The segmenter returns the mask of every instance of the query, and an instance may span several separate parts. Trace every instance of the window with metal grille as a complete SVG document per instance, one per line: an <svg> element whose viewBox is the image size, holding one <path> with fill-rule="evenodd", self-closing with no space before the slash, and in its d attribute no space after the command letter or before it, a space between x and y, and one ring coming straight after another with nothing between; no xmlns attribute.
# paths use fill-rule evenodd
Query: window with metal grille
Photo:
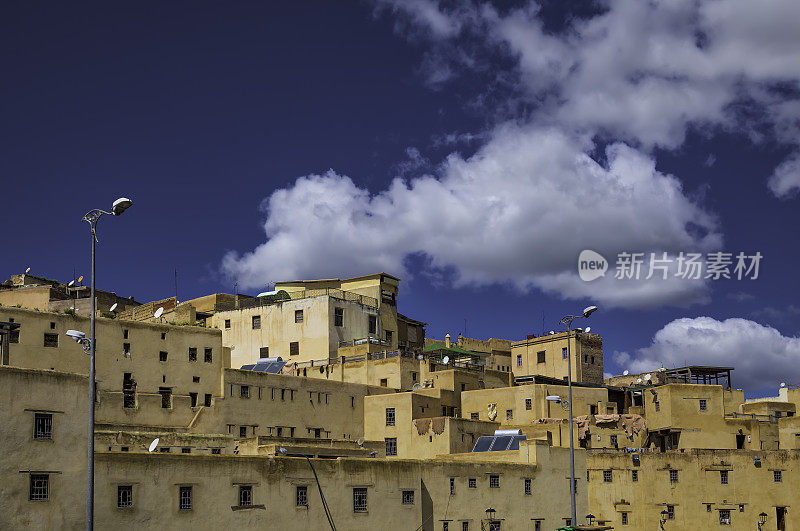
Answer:
<svg viewBox="0 0 800 531"><path fill-rule="evenodd" d="M189 347L189 351L188 355L190 363L191 362L196 362L197 360L197 348L195 347Z"/></svg>
<svg viewBox="0 0 800 531"><path fill-rule="evenodd" d="M537 363L545 363L545 361L546 351L541 351L537 352Z"/></svg>
<svg viewBox="0 0 800 531"><path fill-rule="evenodd" d="M532 493L532 480L529 478L525 478L524 481L524 494L527 495L531 495Z"/></svg>
<svg viewBox="0 0 800 531"><path fill-rule="evenodd" d="M621 515L621 525L628 525L628 513L626 512L622 512Z"/></svg>
<svg viewBox="0 0 800 531"><path fill-rule="evenodd" d="M179 510L192 510L192 486L179 486Z"/></svg>
<svg viewBox="0 0 800 531"><path fill-rule="evenodd" d="M540 520L535 520L534 523L534 531L542 531L542 521Z"/></svg>
<svg viewBox="0 0 800 531"><path fill-rule="evenodd" d="M256 316L252 316L252 329L260 329L261 327L261 319L260 315L254 315Z"/></svg>
<svg viewBox="0 0 800 531"><path fill-rule="evenodd" d="M240 437L243 438L247 436L247 427L245 426L240 426Z"/></svg>
<svg viewBox="0 0 800 531"><path fill-rule="evenodd" d="M467 521L463 521L462 524L462 531L469 531L469 522Z"/></svg>
<svg viewBox="0 0 800 531"><path fill-rule="evenodd" d="M513 411L512 409L508 409L507 411L506 409L506 419L509 420L513 420Z"/></svg>
<svg viewBox="0 0 800 531"><path fill-rule="evenodd" d="M612 474L612 470L604 470L603 473L603 481L606 482L612 482L613 477Z"/></svg>
<svg viewBox="0 0 800 531"><path fill-rule="evenodd" d="M307 507L308 505L307 486L296 486L296 506L301 507Z"/></svg>
<svg viewBox="0 0 800 531"><path fill-rule="evenodd" d="M49 499L49 474L30 474L30 484L29 499L32 501L45 501Z"/></svg>
<svg viewBox="0 0 800 531"><path fill-rule="evenodd" d="M385 438L385 450L387 456L397 456L397 438Z"/></svg>
<svg viewBox="0 0 800 531"><path fill-rule="evenodd" d="M334 308L334 326L341 327L343 326L343 308Z"/></svg>
<svg viewBox="0 0 800 531"><path fill-rule="evenodd" d="M46 333L44 334L43 345L45 347L58 347L58 334Z"/></svg>
<svg viewBox="0 0 800 531"><path fill-rule="evenodd" d="M231 327L231 321L230 319L226 319L224 322L224 328L226 329L230 329Z"/></svg>
<svg viewBox="0 0 800 531"><path fill-rule="evenodd" d="M489 478L489 484L490 488L499 488L500 486L500 476L498 475L490 475Z"/></svg>
<svg viewBox="0 0 800 531"><path fill-rule="evenodd" d="M449 531L449 522L446 521L442 523L442 531Z"/></svg>
<svg viewBox="0 0 800 531"><path fill-rule="evenodd" d="M449 477L449 491L450 495L454 495L455 493L455 478L451 477L450 479Z"/></svg>
<svg viewBox="0 0 800 531"><path fill-rule="evenodd" d="M677 483L678 481L678 471L676 470L669 470L669 479L670 483Z"/></svg>
<svg viewBox="0 0 800 531"><path fill-rule="evenodd" d="M290 356L294 356L299 355L299 342L290 342Z"/></svg>
<svg viewBox="0 0 800 531"><path fill-rule="evenodd" d="M204 362L208 363L212 363L213 361L213 349L211 348L204 348Z"/></svg>
<svg viewBox="0 0 800 531"><path fill-rule="evenodd" d="M252 486L239 486L239 507L248 507L252 506Z"/></svg>
<svg viewBox="0 0 800 531"><path fill-rule="evenodd" d="M363 487L357 487L353 489L353 511L359 513L366 512L368 511L367 488Z"/></svg>
<svg viewBox="0 0 800 531"><path fill-rule="evenodd" d="M168 352L164 351L160 351L159 354L159 361L164 362L166 362L168 357Z"/></svg>
<svg viewBox="0 0 800 531"><path fill-rule="evenodd" d="M393 337L393 332L389 330L386 330L385 333L385 340L389 343L391 344Z"/></svg>
<svg viewBox="0 0 800 531"><path fill-rule="evenodd" d="M655 411L658 412L660 411L660 402L656 401L654 403Z"/></svg>
<svg viewBox="0 0 800 531"><path fill-rule="evenodd" d="M118 508L128 508L133 506L132 493L133 489L132 485L118 485L118 493L117 504Z"/></svg>
<svg viewBox="0 0 800 531"><path fill-rule="evenodd" d="M377 330L377 316L371 315L369 316L368 317L368 333L371 334L376 334Z"/></svg>
<svg viewBox="0 0 800 531"><path fill-rule="evenodd" d="M247 385L242 385L240 388L240 394L241 398L249 398L250 396L249 390L249 386Z"/></svg>
<svg viewBox="0 0 800 531"><path fill-rule="evenodd" d="M395 408L386 408L385 418L386 420L386 426L395 426Z"/></svg>
<svg viewBox="0 0 800 531"><path fill-rule="evenodd" d="M52 414L46 413L34 413L34 439L39 439L41 440L46 439L48 440L52 438Z"/></svg>
<svg viewBox="0 0 800 531"><path fill-rule="evenodd" d="M618 440L617 435L610 435L610 445L615 448L618 447Z"/></svg>
<svg viewBox="0 0 800 531"><path fill-rule="evenodd" d="M719 521L720 525L731 525L731 519L730 510L720 510L719 513Z"/></svg>
<svg viewBox="0 0 800 531"><path fill-rule="evenodd" d="M477 412L472 412L470 415L471 420L479 420L479 413Z"/></svg>
<svg viewBox="0 0 800 531"><path fill-rule="evenodd" d="M165 387L159 387L159 393L162 399L160 407L170 409L172 406L171 392L172 392L171 388Z"/></svg>
<svg viewBox="0 0 800 531"><path fill-rule="evenodd" d="M303 311L302 309L298 310L295 310L295 323L303 323L304 318Z"/></svg>
<svg viewBox="0 0 800 531"><path fill-rule="evenodd" d="M705 399L700 399L699 402L699 407L700 411L706 411L707 409L707 400Z"/></svg>
<svg viewBox="0 0 800 531"><path fill-rule="evenodd" d="M521 367L522 365L522 355L520 354L519 353L516 357L516 365L517 367Z"/></svg>
<svg viewBox="0 0 800 531"><path fill-rule="evenodd" d="M414 503L414 491L412 490L403 490L402 493L402 504L405 505L413 505Z"/></svg>
<svg viewBox="0 0 800 531"><path fill-rule="evenodd" d="M638 470L632 470L632 481L634 482L638 482Z"/></svg>
<svg viewBox="0 0 800 531"><path fill-rule="evenodd" d="M500 531L501 529L501 522L499 521L491 521L490 523L489 521L488 531Z"/></svg>
<svg viewBox="0 0 800 531"><path fill-rule="evenodd" d="M526 398L525 401L525 409L527 410L531 410L532 408L532 399L530 398Z"/></svg>
<svg viewBox="0 0 800 531"><path fill-rule="evenodd" d="M567 359L568 357L568 351L566 347L562 347L562 359Z"/></svg>
<svg viewBox="0 0 800 531"><path fill-rule="evenodd" d="M782 471L780 470L776 470L774 471L773 472L773 478L776 483L782 482Z"/></svg>
<svg viewBox="0 0 800 531"><path fill-rule="evenodd" d="M477 488L477 478L468 478L468 488Z"/></svg>
<svg viewBox="0 0 800 531"><path fill-rule="evenodd" d="M211 450L211 454L216 455L220 455L221 453L221 448L212 448Z"/></svg>
<svg viewBox="0 0 800 531"><path fill-rule="evenodd" d="M128 357L130 356L131 352L131 344L127 342L123 343L123 356Z"/></svg>
<svg viewBox="0 0 800 531"><path fill-rule="evenodd" d="M674 520L675 518L675 509L674 505L668 505L666 506L667 514L667 519L670 520Z"/></svg>
<svg viewBox="0 0 800 531"><path fill-rule="evenodd" d="M721 484L726 485L728 484L728 472L727 470L724 470L720 471L720 480Z"/></svg>

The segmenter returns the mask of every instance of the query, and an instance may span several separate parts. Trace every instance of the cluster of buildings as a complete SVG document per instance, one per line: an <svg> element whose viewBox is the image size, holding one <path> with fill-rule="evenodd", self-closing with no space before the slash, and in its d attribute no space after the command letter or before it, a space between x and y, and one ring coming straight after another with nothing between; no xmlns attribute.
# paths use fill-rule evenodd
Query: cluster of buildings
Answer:
<svg viewBox="0 0 800 531"><path fill-rule="evenodd" d="M590 524L606 529L800 529L800 467L799 389L784 386L774 398L746 400L731 384L731 367L681 367L604 379L602 337L580 329L518 339L426 338L424 323L397 312L399 278L383 273L364 277L276 283L274 290L254 296L215 294L179 303L174 297L144 304L99 290L96 332L95 521L98 528L150 528L401 529L435 531L553 530L567 525ZM0 416L3 438L0 528L77 529L84 525L89 407L88 356L65 332L90 329L87 288L22 274L0 284ZM570 486L570 420L566 411L568 362L573 379L572 418L576 481ZM570 488L576 493L578 522L571 522Z"/></svg>

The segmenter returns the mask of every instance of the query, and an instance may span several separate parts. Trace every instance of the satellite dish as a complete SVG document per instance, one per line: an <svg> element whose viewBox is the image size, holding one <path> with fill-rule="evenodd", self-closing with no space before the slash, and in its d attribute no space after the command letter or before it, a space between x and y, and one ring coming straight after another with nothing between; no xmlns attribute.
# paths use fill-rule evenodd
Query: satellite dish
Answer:
<svg viewBox="0 0 800 531"><path fill-rule="evenodd" d="M650 381L651 379L651 373L650 375L649 373L645 375L644 378L645 381Z"/></svg>
<svg viewBox="0 0 800 531"><path fill-rule="evenodd" d="M554 335L555 333L552 329L549 333L550 335Z"/></svg>
<svg viewBox="0 0 800 531"><path fill-rule="evenodd" d="M442 360L442 363L446 365L449 361L449 356L445 355Z"/></svg>
<svg viewBox="0 0 800 531"><path fill-rule="evenodd" d="M782 388L786 387L786 383L785 382L781 382L780 387Z"/></svg>
<svg viewBox="0 0 800 531"><path fill-rule="evenodd" d="M623 373L624 377L625 376L629 375L629 371L628 370L624 370Z"/></svg>
<svg viewBox="0 0 800 531"><path fill-rule="evenodd" d="M641 384L642 383L642 379L640 378L638 378L637 381L637 383Z"/></svg>
<svg viewBox="0 0 800 531"><path fill-rule="evenodd" d="M419 360L423 360L424 358L425 357L421 354L417 356L418 361Z"/></svg>
<svg viewBox="0 0 800 531"><path fill-rule="evenodd" d="M422 385L418 382L417 382L413 384L412 389L413 390L417 390L422 388Z"/></svg>
<svg viewBox="0 0 800 531"><path fill-rule="evenodd" d="M68 284L68 287L72 287L75 282L73 279L72 282L71 280Z"/></svg>
<svg viewBox="0 0 800 531"><path fill-rule="evenodd" d="M587 327L585 330L586 333L589 333L591 331L591 327Z"/></svg>
<svg viewBox="0 0 800 531"><path fill-rule="evenodd" d="M31 268L29 266L27 269L26 267L25 273L28 273L29 272Z"/></svg>
<svg viewBox="0 0 800 531"><path fill-rule="evenodd" d="M84 277L81 275L80 277L79 275L78 281L79 283L82 282L82 281Z"/></svg>
<svg viewBox="0 0 800 531"><path fill-rule="evenodd" d="M113 312L114 312L117 307L117 305L119 304L115 303L110 307L110 311Z"/></svg>
<svg viewBox="0 0 800 531"><path fill-rule="evenodd" d="M164 309L163 307L159 307L154 314L154 318L160 318L162 315L164 311Z"/></svg>
<svg viewBox="0 0 800 531"><path fill-rule="evenodd" d="M364 442L365 442L365 438L363 437L359 437L356 442L358 446L363 446Z"/></svg>
<svg viewBox="0 0 800 531"><path fill-rule="evenodd" d="M148 449L148 451L152 453L156 448L157 447L159 442L159 438L155 438L151 443Z"/></svg>

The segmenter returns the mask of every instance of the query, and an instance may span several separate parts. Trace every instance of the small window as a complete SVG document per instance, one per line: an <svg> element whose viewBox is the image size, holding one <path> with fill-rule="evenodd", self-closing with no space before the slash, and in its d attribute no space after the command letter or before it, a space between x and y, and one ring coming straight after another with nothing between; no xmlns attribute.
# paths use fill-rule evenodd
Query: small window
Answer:
<svg viewBox="0 0 800 531"><path fill-rule="evenodd" d="M743 513L745 508L744 504L739 504L738 508L740 513Z"/></svg>
<svg viewBox="0 0 800 531"><path fill-rule="evenodd" d="M34 439L41 440L47 440L52 439L52 414L46 413L34 413Z"/></svg>
<svg viewBox="0 0 800 531"><path fill-rule="evenodd" d="M303 323L304 318L302 309L298 310L295 310L295 323Z"/></svg>
<svg viewBox="0 0 800 531"><path fill-rule="evenodd" d="M468 488L477 488L477 478L473 478L468 478Z"/></svg>
<svg viewBox="0 0 800 531"><path fill-rule="evenodd" d="M377 316L371 315L369 316L368 317L368 333L371 334L376 334L377 332Z"/></svg>
<svg viewBox="0 0 800 531"><path fill-rule="evenodd" d="M299 342L290 342L290 356L294 356L299 355Z"/></svg>
<svg viewBox="0 0 800 531"><path fill-rule="evenodd" d="M296 486L296 507L308 507L308 497L307 486Z"/></svg>
<svg viewBox="0 0 800 531"><path fill-rule="evenodd" d="M221 453L221 449L219 448L212 448L211 450L211 454L214 455L220 455Z"/></svg>
<svg viewBox="0 0 800 531"><path fill-rule="evenodd" d="M393 332L389 330L386 330L385 333L385 340L389 343L391 343L393 338Z"/></svg>
<svg viewBox="0 0 800 531"><path fill-rule="evenodd" d="M181 449L181 453L186 454L190 454L191 452L191 448L189 447L182 447Z"/></svg>
<svg viewBox="0 0 800 531"><path fill-rule="evenodd" d="M490 475L489 478L489 484L490 488L499 488L500 486L500 476L498 475Z"/></svg>
<svg viewBox="0 0 800 531"><path fill-rule="evenodd" d="M610 435L610 443L611 447L617 448L618 446L618 439L617 435Z"/></svg>
<svg viewBox="0 0 800 531"><path fill-rule="evenodd" d="M190 398L190 407L195 408L197 405L198 394L195 392L190 392L189 394Z"/></svg>
<svg viewBox="0 0 800 531"><path fill-rule="evenodd" d="M513 411L512 409L508 409L507 411L506 409L506 419L509 420L513 420Z"/></svg>
<svg viewBox="0 0 800 531"><path fill-rule="evenodd" d="M198 376L193 376L192 379L193 383L200 383L200 377Z"/></svg>
<svg viewBox="0 0 800 531"><path fill-rule="evenodd" d="M29 500L34 501L47 501L49 498L49 474L30 474L30 481Z"/></svg>
<svg viewBox="0 0 800 531"><path fill-rule="evenodd" d="M130 357L131 353L131 344L127 342L126 342L124 343L123 344L123 356Z"/></svg>
<svg viewBox="0 0 800 531"><path fill-rule="evenodd" d="M470 415L471 420L479 420L479 413L477 412L472 412Z"/></svg>
<svg viewBox="0 0 800 531"><path fill-rule="evenodd" d="M522 365L522 355L520 354L519 353L516 357L516 365L517 367L521 367Z"/></svg>
<svg viewBox="0 0 800 531"><path fill-rule="evenodd" d="M242 385L240 388L240 397L243 398L250 398L249 386L247 385Z"/></svg>
<svg viewBox="0 0 800 531"><path fill-rule="evenodd" d="M171 395L172 389L167 387L159 387L159 393L161 396L161 407L169 410L172 406L172 399Z"/></svg>
<svg viewBox="0 0 800 531"><path fill-rule="evenodd" d="M160 449L159 447L159 452L164 453L170 453L170 447L161 447Z"/></svg>
<svg viewBox="0 0 800 531"><path fill-rule="evenodd" d="M161 335L161 340L165 340L166 338L166 333L162 332Z"/></svg>
<svg viewBox="0 0 800 531"><path fill-rule="evenodd" d="M621 525L628 525L628 513L626 512L622 512L621 515Z"/></svg>
<svg viewBox="0 0 800 531"><path fill-rule="evenodd" d="M455 478L451 477L450 479L449 477L449 491L450 495L454 495L455 493Z"/></svg>
<svg viewBox="0 0 800 531"><path fill-rule="evenodd" d="M442 531L449 531L449 522L445 521L444 521L442 525Z"/></svg>
<svg viewBox="0 0 800 531"><path fill-rule="evenodd" d="M724 470L720 471L720 481L722 485L727 485L728 483L728 472L727 470Z"/></svg>
<svg viewBox="0 0 800 531"><path fill-rule="evenodd" d="M397 438L385 438L385 450L387 456L397 456Z"/></svg>
<svg viewBox="0 0 800 531"><path fill-rule="evenodd" d="M537 363L545 363L545 359L546 351L541 351L537 352Z"/></svg>
<svg viewBox="0 0 800 531"><path fill-rule="evenodd" d="M654 404L656 413L660 411L660 403L659 401L655 401Z"/></svg>
<svg viewBox="0 0 800 531"><path fill-rule="evenodd" d="M367 488L363 487L353 488L353 511L357 513L365 513L368 511Z"/></svg>
<svg viewBox="0 0 800 531"><path fill-rule="evenodd" d="M231 320L229 319L225 319L224 322L224 328L226 329L230 329L231 327Z"/></svg>
<svg viewBox="0 0 800 531"><path fill-rule="evenodd" d="M159 354L159 361L162 362L166 362L168 357L168 352L164 351L160 351Z"/></svg>
<svg viewBox="0 0 800 531"><path fill-rule="evenodd" d="M670 520L674 520L675 518L675 509L674 505L668 505L666 506L667 514L667 519Z"/></svg>
<svg viewBox="0 0 800 531"><path fill-rule="evenodd" d="M699 402L699 410L702 411L706 411L707 409L707 400L705 399L700 399Z"/></svg>
<svg viewBox="0 0 800 531"><path fill-rule="evenodd" d="M247 427L245 426L240 426L239 430L239 434L240 438L245 438L247 435Z"/></svg>
<svg viewBox="0 0 800 531"><path fill-rule="evenodd" d="M334 309L334 326L341 327L343 326L343 308L337 308L339 307L335 308Z"/></svg>
<svg viewBox="0 0 800 531"><path fill-rule="evenodd" d="M720 525L731 525L731 519L730 510L720 510L719 513L719 521Z"/></svg>
<svg viewBox="0 0 800 531"><path fill-rule="evenodd" d="M706 511L710 513L711 511L712 513L712 505L710 504L706 504Z"/></svg>
<svg viewBox="0 0 800 531"><path fill-rule="evenodd" d="M179 510L192 510L192 486L179 486Z"/></svg>
<svg viewBox="0 0 800 531"><path fill-rule="evenodd" d="M527 495L531 495L532 493L532 482L531 478L525 478L524 481L524 494Z"/></svg>
<svg viewBox="0 0 800 531"><path fill-rule="evenodd" d="M568 357L568 351L566 347L562 347L562 359L567 359Z"/></svg>
<svg viewBox="0 0 800 531"><path fill-rule="evenodd" d="M239 507L251 507L253 503L252 502L252 486L239 486Z"/></svg>
<svg viewBox="0 0 800 531"><path fill-rule="evenodd" d="M405 505L413 505L414 503L414 491L412 490L403 490L402 493L402 504Z"/></svg>
<svg viewBox="0 0 800 531"><path fill-rule="evenodd" d="M265 346L266 347L260 347L259 352L259 354L260 358L264 358L269 357L269 347Z"/></svg>
<svg viewBox="0 0 800 531"><path fill-rule="evenodd" d="M531 410L532 408L532 399L530 398L526 398L525 401L525 409L527 410Z"/></svg>
<svg viewBox="0 0 800 531"><path fill-rule="evenodd" d="M782 471L780 470L777 470L773 471L773 478L775 483L779 483L782 482Z"/></svg>
<svg viewBox="0 0 800 531"><path fill-rule="evenodd" d="M388 379L386 378L382 378L379 383L381 387L388 387Z"/></svg>
<svg viewBox="0 0 800 531"><path fill-rule="evenodd" d="M395 426L396 419L395 414L395 408L386 408L385 416L386 422L386 426Z"/></svg>
<svg viewBox="0 0 800 531"><path fill-rule="evenodd" d="M638 482L639 477L638 474L638 470L632 470L632 482Z"/></svg>
<svg viewBox="0 0 800 531"><path fill-rule="evenodd" d="M129 337L129 330L127 329L123 329L123 339L128 339Z"/></svg>
<svg viewBox="0 0 800 531"><path fill-rule="evenodd" d="M462 531L469 531L469 522L467 521L463 521L462 524Z"/></svg>
<svg viewBox="0 0 800 531"><path fill-rule="evenodd" d="M189 361L192 362L196 362L197 360L197 348L195 347L189 347Z"/></svg>
<svg viewBox="0 0 800 531"><path fill-rule="evenodd" d="M590 358L591 362L591 364L595 364L595 356L592 355Z"/></svg>
<svg viewBox="0 0 800 531"><path fill-rule="evenodd" d="M604 470L603 473L603 481L608 483L612 482L613 478L612 474L612 470Z"/></svg>
<svg viewBox="0 0 800 531"><path fill-rule="evenodd" d="M252 329L260 329L261 327L261 319L260 315L254 315L256 316L252 316Z"/></svg>
<svg viewBox="0 0 800 531"><path fill-rule="evenodd" d="M132 485L119 485L118 489L117 508L129 508L133 506L133 489Z"/></svg>
<svg viewBox="0 0 800 531"><path fill-rule="evenodd" d="M418 377L417 372L413 372L411 373L412 377L412 381L415 382L416 382Z"/></svg>
<svg viewBox="0 0 800 531"><path fill-rule="evenodd" d="M678 481L678 471L676 470L669 470L669 479L670 483L677 483Z"/></svg>
<svg viewBox="0 0 800 531"><path fill-rule="evenodd" d="M213 361L213 349L211 348L204 348L204 362L208 363L212 363Z"/></svg>
<svg viewBox="0 0 800 531"><path fill-rule="evenodd" d="M58 347L58 334L46 333L44 334L43 347Z"/></svg>
<svg viewBox="0 0 800 531"><path fill-rule="evenodd" d="M210 394L205 394L204 401L204 406L207 407L211 407L212 403L212 395Z"/></svg>

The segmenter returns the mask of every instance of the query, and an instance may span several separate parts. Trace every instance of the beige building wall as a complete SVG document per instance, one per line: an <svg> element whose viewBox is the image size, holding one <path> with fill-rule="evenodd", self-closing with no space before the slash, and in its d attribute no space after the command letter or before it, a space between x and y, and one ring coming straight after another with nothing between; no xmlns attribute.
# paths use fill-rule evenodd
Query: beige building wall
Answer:
<svg viewBox="0 0 800 531"><path fill-rule="evenodd" d="M511 349L511 361L515 377L541 375L561 379L567 379L567 342L569 341L569 356L572 361L571 366L573 381L603 385L603 364L602 339L598 334L573 331L567 336L567 332L561 332L551 335L542 336L513 343Z"/></svg>

